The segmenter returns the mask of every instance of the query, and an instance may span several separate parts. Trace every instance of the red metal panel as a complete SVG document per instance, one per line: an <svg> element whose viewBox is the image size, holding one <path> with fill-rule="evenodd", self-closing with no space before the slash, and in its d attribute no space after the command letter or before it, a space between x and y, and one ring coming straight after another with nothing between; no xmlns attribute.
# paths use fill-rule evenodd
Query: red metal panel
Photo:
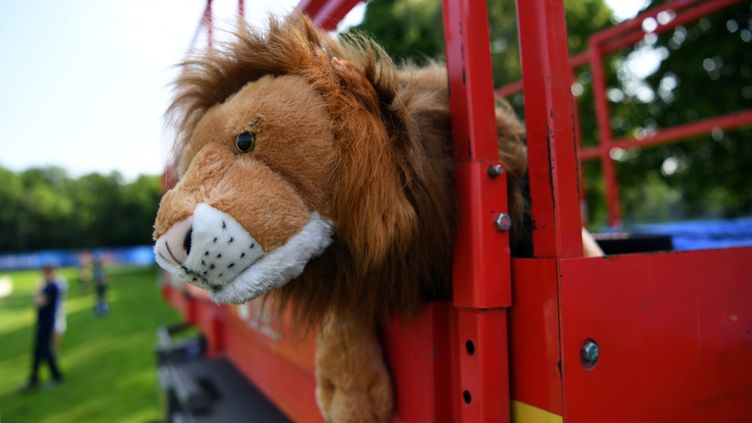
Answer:
<svg viewBox="0 0 752 423"><path fill-rule="evenodd" d="M561 260L560 277L563 347L565 419L575 422L752 422L752 277L752 247L677 253L624 255L595 259ZM587 339L594 339L600 347L600 359L591 370L585 370L580 362L580 348Z"/></svg>
<svg viewBox="0 0 752 423"><path fill-rule="evenodd" d="M514 307L510 308L509 319L510 367L511 393L512 399L561 415L563 413L560 362L560 335L556 261L552 259L514 259L512 268L513 278L513 297Z"/></svg>
<svg viewBox="0 0 752 423"><path fill-rule="evenodd" d="M581 223L578 186L579 181L573 120L566 28L562 0L529 0L517 2L518 23L525 98L525 111L528 146L532 217L534 222L533 242L535 257L577 257L582 255L581 234Z"/></svg>
<svg viewBox="0 0 752 423"><path fill-rule="evenodd" d="M191 323L201 331L207 342L207 353L209 357L217 356L222 351L223 345L221 323L222 309L223 307L216 304L209 300L205 300L194 298L191 301L193 309L193 317Z"/></svg>
<svg viewBox="0 0 752 423"><path fill-rule="evenodd" d="M395 413L391 421L408 423L417 422L453 422L451 406L454 397L461 395L452 391L454 384L452 378L452 346L451 339L452 331L447 329L452 328L451 303L430 303L421 315L407 323L403 321L395 320L386 325L383 335L383 345L395 389Z"/></svg>
<svg viewBox="0 0 752 423"><path fill-rule="evenodd" d="M223 328L227 356L241 372L281 410L292 420L298 422L324 422L315 402L315 378L312 370L313 364L312 342L303 340L288 340L276 341L250 329L246 323L231 312L226 312ZM289 359L279 351L283 348L289 352L309 358L309 366L301 367L298 362ZM276 344L276 348L270 348Z"/></svg>

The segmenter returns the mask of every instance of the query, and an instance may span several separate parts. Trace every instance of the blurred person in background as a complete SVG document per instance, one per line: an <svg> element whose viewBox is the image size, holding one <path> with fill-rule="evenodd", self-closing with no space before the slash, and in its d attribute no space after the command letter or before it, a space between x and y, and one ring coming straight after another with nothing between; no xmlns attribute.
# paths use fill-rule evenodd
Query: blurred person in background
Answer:
<svg viewBox="0 0 752 423"><path fill-rule="evenodd" d="M107 281L106 275L104 269L104 264L101 256L98 255L93 258L93 275L97 300L94 310L95 316L103 316L109 313L109 306L106 299Z"/></svg>
<svg viewBox="0 0 752 423"><path fill-rule="evenodd" d="M92 256L90 252L84 252L79 255L79 275L78 273L79 288L81 293L88 291L88 290L92 284L93 278L92 260Z"/></svg>
<svg viewBox="0 0 752 423"><path fill-rule="evenodd" d="M44 283L36 293L34 299L34 304L37 310L37 318L33 354L33 363L30 378L27 384L21 388L21 391L30 391L36 389L39 384L39 368L42 360L48 364L51 374L51 380L48 385L53 387L62 382L62 375L57 365L55 351L53 347L53 340L57 309L60 304L61 291L58 281L59 277L54 265L45 265L42 270L44 275Z"/></svg>
<svg viewBox="0 0 752 423"><path fill-rule="evenodd" d="M53 331L53 348L55 353L58 354L60 350L60 344L67 328L67 323L65 309L65 302L69 287L68 283L63 277L58 275L55 279L55 283L58 288L58 296L57 305L55 313L55 319Z"/></svg>

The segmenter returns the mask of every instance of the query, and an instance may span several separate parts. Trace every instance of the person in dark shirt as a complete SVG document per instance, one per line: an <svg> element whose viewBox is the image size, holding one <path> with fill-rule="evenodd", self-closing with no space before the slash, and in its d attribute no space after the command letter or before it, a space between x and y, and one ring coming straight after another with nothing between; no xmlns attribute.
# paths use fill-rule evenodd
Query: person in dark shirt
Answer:
<svg viewBox="0 0 752 423"><path fill-rule="evenodd" d="M42 361L47 362L52 376L51 385L56 385L62 381L62 376L57 365L52 342L56 317L56 309L59 303L60 291L59 286L56 282L57 274L54 266L48 265L43 268L44 282L41 288L36 294L34 299L37 310L37 321L35 333L32 370L28 384L21 389L25 391L35 389L39 382L39 368Z"/></svg>
<svg viewBox="0 0 752 423"><path fill-rule="evenodd" d="M107 283L106 274L104 268L104 261L102 256L95 255L93 262L93 275L97 298L94 310L95 315L99 317L106 316L109 312L109 305L106 299Z"/></svg>

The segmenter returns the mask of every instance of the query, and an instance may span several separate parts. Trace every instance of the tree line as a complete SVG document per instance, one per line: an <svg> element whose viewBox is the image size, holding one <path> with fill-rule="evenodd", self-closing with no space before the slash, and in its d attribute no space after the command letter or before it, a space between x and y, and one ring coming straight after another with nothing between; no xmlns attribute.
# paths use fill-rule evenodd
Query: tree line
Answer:
<svg viewBox="0 0 752 423"><path fill-rule="evenodd" d="M0 252L9 252L45 249L82 249L89 248L140 245L150 243L152 227L161 195L161 181L159 176L142 175L132 181L126 181L117 171L106 175L94 173L72 178L64 169L57 167L36 167L16 173L0 166Z"/></svg>

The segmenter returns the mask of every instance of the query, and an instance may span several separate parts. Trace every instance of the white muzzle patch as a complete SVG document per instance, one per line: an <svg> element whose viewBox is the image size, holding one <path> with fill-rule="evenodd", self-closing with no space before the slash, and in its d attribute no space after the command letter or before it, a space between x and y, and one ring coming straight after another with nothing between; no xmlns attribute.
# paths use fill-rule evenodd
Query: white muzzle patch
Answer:
<svg viewBox="0 0 752 423"><path fill-rule="evenodd" d="M243 303L281 286L300 275L309 261L322 253L332 242L332 222L313 211L308 223L279 248L266 252L258 243L235 219L205 203L199 203L191 217L174 225L190 226L190 249L182 263L180 254L174 254L164 236L157 240L155 247L156 260L161 267L188 282L208 290L212 299L219 303Z"/></svg>

